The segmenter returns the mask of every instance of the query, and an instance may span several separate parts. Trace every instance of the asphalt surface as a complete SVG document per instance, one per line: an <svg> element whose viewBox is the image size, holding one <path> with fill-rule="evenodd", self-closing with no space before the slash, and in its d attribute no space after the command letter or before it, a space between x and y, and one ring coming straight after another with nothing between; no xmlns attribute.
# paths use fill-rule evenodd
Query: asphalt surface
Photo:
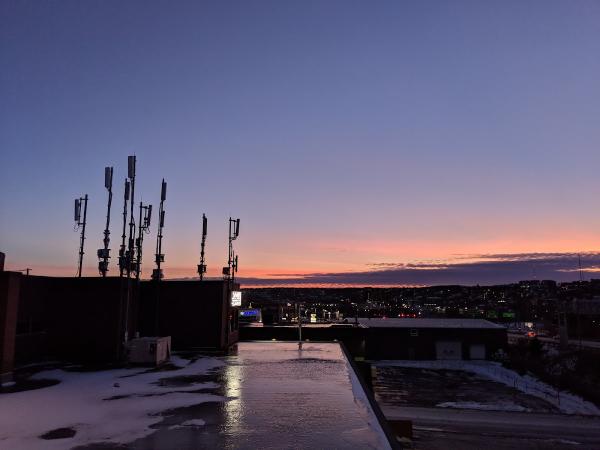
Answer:
<svg viewBox="0 0 600 450"><path fill-rule="evenodd" d="M378 366L373 380L375 396L387 420L411 420L413 425L412 448L419 450L437 450L452 448L464 450L497 450L520 449L527 450L600 449L600 417L561 414L558 409L543 400L491 380L463 371L397 367L391 366ZM458 409L462 403L473 409ZM449 402L455 407L439 407Z"/></svg>
<svg viewBox="0 0 600 450"><path fill-rule="evenodd" d="M508 448L531 449L600 449L600 417L576 416L557 414L529 413L493 411L455 410L437 408L381 406L387 420L412 420L415 434L415 448L435 449L439 445L444 444L443 448L453 448L451 441L463 449L483 448L487 450Z"/></svg>

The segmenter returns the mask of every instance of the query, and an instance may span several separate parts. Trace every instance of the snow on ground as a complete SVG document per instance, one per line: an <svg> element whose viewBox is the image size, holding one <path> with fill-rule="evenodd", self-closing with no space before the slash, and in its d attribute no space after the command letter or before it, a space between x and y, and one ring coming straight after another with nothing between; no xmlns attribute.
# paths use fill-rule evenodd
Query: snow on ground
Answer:
<svg viewBox="0 0 600 450"><path fill-rule="evenodd" d="M200 427L205 425L206 423L204 420L200 419L190 419L192 420L187 420L181 423L181 424L170 426L169 429L175 429L189 427Z"/></svg>
<svg viewBox="0 0 600 450"><path fill-rule="evenodd" d="M439 369L468 371L514 388L528 394L545 400L555 406L562 412L568 414L595 415L600 416L600 408L578 396L565 391L560 391L530 375L522 376L511 370L503 367L500 363L489 361L436 360L432 361L400 360L378 361L374 366L391 366L430 369Z"/></svg>
<svg viewBox="0 0 600 450"><path fill-rule="evenodd" d="M224 364L215 358L203 358L191 361L174 356L171 361L180 368L176 370L147 372L143 369L121 369L91 372L69 372L61 370L47 370L34 375L35 379L58 379L60 383L46 388L0 395L0 448L15 450L56 449L69 448L94 442L127 443L152 433L150 426L162 420L160 413L169 409L194 405L204 402L224 400L218 395L190 392L203 388L217 388L216 384L212 382L173 387L159 384L159 379L177 376L206 374L210 370ZM39 438L43 433L60 428L74 428L77 435L68 439L44 440Z"/></svg>
<svg viewBox="0 0 600 450"><path fill-rule="evenodd" d="M466 409L479 410L492 411L527 412L532 411L529 409L509 401L503 401L491 403L483 403L471 401L463 401L461 402L445 402L437 404L436 407L445 408Z"/></svg>

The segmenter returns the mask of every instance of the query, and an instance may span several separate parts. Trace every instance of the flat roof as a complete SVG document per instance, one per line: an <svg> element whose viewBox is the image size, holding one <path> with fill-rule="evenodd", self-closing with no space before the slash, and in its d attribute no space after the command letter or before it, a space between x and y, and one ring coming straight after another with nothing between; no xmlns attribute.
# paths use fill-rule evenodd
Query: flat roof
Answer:
<svg viewBox="0 0 600 450"><path fill-rule="evenodd" d="M345 449L366 448L390 449L390 444L373 408L347 357L338 343L303 343L301 350L296 342L243 342L237 344L230 355L222 357L172 356L173 366L160 369L131 368L78 372L63 368L42 371L33 377L40 380L56 380L58 384L38 389L0 395L0 440L7 449L22 450L55 448L106 449L158 450L212 448L261 449L273 450L283 448ZM51 434L63 434L60 440L47 440Z"/></svg>
<svg viewBox="0 0 600 450"><path fill-rule="evenodd" d="M458 329L501 329L506 327L483 319L472 319L434 318L358 318L360 325L372 328L447 328Z"/></svg>

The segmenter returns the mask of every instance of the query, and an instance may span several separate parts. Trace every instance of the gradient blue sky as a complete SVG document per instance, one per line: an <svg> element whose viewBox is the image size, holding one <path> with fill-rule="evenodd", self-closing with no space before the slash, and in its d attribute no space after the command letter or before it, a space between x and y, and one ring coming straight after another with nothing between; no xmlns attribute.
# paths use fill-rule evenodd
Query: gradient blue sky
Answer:
<svg viewBox="0 0 600 450"><path fill-rule="evenodd" d="M144 201L157 203L162 176L169 182L165 240L166 276L193 276L198 259L200 218L204 211L209 217L208 265L214 276L226 261L227 217L242 217L242 232L238 243L241 276L264 277L270 274L366 271L375 265L454 260L458 255L593 251L600 241L600 2L596 1L303 1L177 2L157 1L4 1L0 5L0 147L1 151L0 246L10 268L32 267L35 273L75 273L78 238L72 231L72 198L84 193L91 195L85 273L96 275L95 249L101 246L106 197L103 187L103 166L115 165L115 203L113 207L113 248L117 247L122 187L128 153L138 155L138 190ZM150 274L155 227L145 248L145 274Z"/></svg>

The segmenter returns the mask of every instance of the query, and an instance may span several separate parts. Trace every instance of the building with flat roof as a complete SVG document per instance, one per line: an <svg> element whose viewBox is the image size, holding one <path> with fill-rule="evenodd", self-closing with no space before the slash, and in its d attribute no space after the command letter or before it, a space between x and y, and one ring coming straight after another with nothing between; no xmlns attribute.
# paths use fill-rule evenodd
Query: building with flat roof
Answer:
<svg viewBox="0 0 600 450"><path fill-rule="evenodd" d="M444 318L359 318L358 320L360 325L370 328L421 328L466 329L503 329L506 327L483 319Z"/></svg>
<svg viewBox="0 0 600 450"><path fill-rule="evenodd" d="M507 347L507 336L506 327L481 319L389 318L377 318L373 319L359 318L359 325L365 328L365 358L373 360L391 360L395 359L404 360L418 359L423 360L448 359L488 359L499 350Z"/></svg>

